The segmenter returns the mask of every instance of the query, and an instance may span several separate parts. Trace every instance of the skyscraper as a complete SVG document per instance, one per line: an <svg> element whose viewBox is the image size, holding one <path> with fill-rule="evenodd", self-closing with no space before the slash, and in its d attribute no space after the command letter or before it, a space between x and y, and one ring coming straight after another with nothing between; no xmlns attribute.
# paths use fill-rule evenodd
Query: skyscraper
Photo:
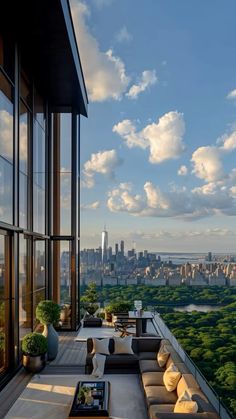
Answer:
<svg viewBox="0 0 236 419"><path fill-rule="evenodd" d="M121 250L121 254L124 256L124 242L122 239L120 245Z"/></svg>
<svg viewBox="0 0 236 419"><path fill-rule="evenodd" d="M102 232L102 263L106 263L107 262L107 258L108 242L108 232L106 230L106 226L104 226L104 230Z"/></svg>

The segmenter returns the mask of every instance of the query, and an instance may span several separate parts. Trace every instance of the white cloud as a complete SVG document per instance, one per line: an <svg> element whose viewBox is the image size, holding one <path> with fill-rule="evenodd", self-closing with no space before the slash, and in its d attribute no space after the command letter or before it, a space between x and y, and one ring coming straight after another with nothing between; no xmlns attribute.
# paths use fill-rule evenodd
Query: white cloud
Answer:
<svg viewBox="0 0 236 419"><path fill-rule="evenodd" d="M222 147L219 148L223 151L229 152L232 151L236 149L236 131L234 131L227 135L223 136L222 139L223 144Z"/></svg>
<svg viewBox="0 0 236 419"><path fill-rule="evenodd" d="M113 0L93 0L94 3L97 8L100 9L106 6L110 6L113 2Z"/></svg>
<svg viewBox="0 0 236 419"><path fill-rule="evenodd" d="M121 43L124 42L128 43L129 42L133 39L133 37L128 31L127 27L125 26L123 26L117 34L116 36L116 40Z"/></svg>
<svg viewBox="0 0 236 419"><path fill-rule="evenodd" d="M219 149L215 146L204 146L206 147L201 147L194 151L191 161L193 164L193 173L199 178L204 180L208 182L220 180L223 176L223 166L221 160L221 154Z"/></svg>
<svg viewBox="0 0 236 419"><path fill-rule="evenodd" d="M193 230L175 231L159 230L155 232L138 231L127 234L129 238L135 241L163 239L163 240L170 239L176 239L187 240L193 238L214 237L222 237L231 236L236 234L234 231L224 228L214 227L216 228L210 228L202 230Z"/></svg>
<svg viewBox="0 0 236 419"><path fill-rule="evenodd" d="M227 99L234 100L236 99L236 89L235 89L230 92L229 93L227 96Z"/></svg>
<svg viewBox="0 0 236 419"><path fill-rule="evenodd" d="M185 132L185 125L183 115L175 110L164 115L155 123L147 125L144 129L139 132L138 133L133 122L129 120L123 120L113 127L113 131L120 135L124 140L126 144L129 148L136 147L145 148L149 147L149 161L154 164L159 164L166 160L175 159L181 156L185 149L183 141L183 136Z"/></svg>
<svg viewBox="0 0 236 419"><path fill-rule="evenodd" d="M141 132L137 134L136 128L132 121L126 119L113 126L113 132L117 133L119 135L126 141L126 145L130 148L137 147L144 149L148 147L148 143L144 137L143 137Z"/></svg>
<svg viewBox="0 0 236 419"><path fill-rule="evenodd" d="M13 117L9 112L5 110L1 110L0 113L0 155L1 155L12 161L13 155L12 157L13 149Z"/></svg>
<svg viewBox="0 0 236 419"><path fill-rule="evenodd" d="M115 177L115 170L122 162L118 155L116 150L112 149L112 150L99 151L98 153L92 153L90 160L84 163L83 172L82 186L89 188L93 187L95 183L94 180L94 175L97 173L104 175L112 179Z"/></svg>
<svg viewBox="0 0 236 419"><path fill-rule="evenodd" d="M157 83L158 79L155 70L146 70L142 72L142 75L140 80L138 84L135 84L131 86L129 90L125 95L131 99L136 99L141 92L143 92L149 87Z"/></svg>
<svg viewBox="0 0 236 419"><path fill-rule="evenodd" d="M132 193L131 189L130 191L119 188L116 188L110 191L107 206L111 212L124 212L134 216L151 217L170 217L181 218L185 220L190 220L199 219L208 216L217 214L232 215L236 215L236 191L229 185L223 185L219 182L214 184L213 182L191 190L184 188L173 187L169 190L161 191L159 187L150 182L146 182L143 187L144 191L143 195Z"/></svg>
<svg viewBox="0 0 236 419"><path fill-rule="evenodd" d="M224 173L222 160L224 156L236 149L236 130L234 130L230 133L225 134L216 141L216 145L206 146L200 147L193 152L191 161L193 165L193 173L199 178L209 182L223 180L226 176Z"/></svg>
<svg viewBox="0 0 236 419"><path fill-rule="evenodd" d="M184 165L181 165L177 172L179 176L186 176L188 172L188 168Z"/></svg>
<svg viewBox="0 0 236 419"><path fill-rule="evenodd" d="M98 201L96 201L90 204L81 204L80 208L82 209L80 210L95 210L99 208L100 206L100 202Z"/></svg>
<svg viewBox="0 0 236 419"><path fill-rule="evenodd" d="M88 6L81 1L71 0L72 14L78 44L87 87L89 95L89 99L92 101L103 101L109 99L119 100L124 92L125 92L129 83L129 78L126 74L125 66L122 60L118 57L116 57L111 49L106 52L101 52L98 42L90 32L86 21L90 14ZM100 5L105 2L99 1Z"/></svg>

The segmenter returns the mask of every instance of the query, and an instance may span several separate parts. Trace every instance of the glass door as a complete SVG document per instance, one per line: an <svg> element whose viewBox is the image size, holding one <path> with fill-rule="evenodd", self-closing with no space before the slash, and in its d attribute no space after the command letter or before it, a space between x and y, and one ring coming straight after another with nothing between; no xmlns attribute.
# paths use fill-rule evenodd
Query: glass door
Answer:
<svg viewBox="0 0 236 419"><path fill-rule="evenodd" d="M9 345L9 332L10 302L9 298L10 278L10 242L9 244L10 237L4 231L0 230L0 374L4 372L8 368L9 364L9 355L8 351Z"/></svg>

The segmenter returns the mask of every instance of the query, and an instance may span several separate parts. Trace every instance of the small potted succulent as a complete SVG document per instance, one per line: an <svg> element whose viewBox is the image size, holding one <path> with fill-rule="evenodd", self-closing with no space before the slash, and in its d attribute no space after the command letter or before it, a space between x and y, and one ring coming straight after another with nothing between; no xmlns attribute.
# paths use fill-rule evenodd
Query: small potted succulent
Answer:
<svg viewBox="0 0 236 419"><path fill-rule="evenodd" d="M25 335L22 340L23 365L28 372L36 373L40 371L45 367L47 358L46 355L48 346L46 337L41 334L36 332L32 332Z"/></svg>
<svg viewBox="0 0 236 419"><path fill-rule="evenodd" d="M36 317L40 322L40 323L44 325L43 335L47 338L48 342L48 360L52 360L56 358L58 351L58 343L59 339L56 330L54 329L54 325L57 325L60 319L60 314L61 310L60 306L56 303L50 300L42 300L38 305L36 309Z"/></svg>

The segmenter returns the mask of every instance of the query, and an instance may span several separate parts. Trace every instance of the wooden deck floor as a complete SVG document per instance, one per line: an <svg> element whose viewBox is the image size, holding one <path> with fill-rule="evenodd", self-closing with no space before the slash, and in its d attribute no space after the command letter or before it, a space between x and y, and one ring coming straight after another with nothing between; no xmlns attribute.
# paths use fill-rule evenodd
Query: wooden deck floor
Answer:
<svg viewBox="0 0 236 419"><path fill-rule="evenodd" d="M86 342L80 342L74 340L78 333L79 332L71 332L59 332L59 349L57 357L54 361L48 362L46 368L39 374L48 374L63 375L61 374L69 375L84 374L84 370L86 355ZM0 419L4 418L6 414L11 407L20 395L31 379L32 375L25 372L23 367L0 393ZM153 328L152 324L148 322L148 331L152 332L156 332Z"/></svg>
<svg viewBox="0 0 236 419"><path fill-rule="evenodd" d="M79 332L59 332L59 349L57 357L54 361L49 362L45 368L40 374L74 374L72 375L80 374L84 374L84 369L86 354L86 342L75 342L75 338ZM8 411L20 395L32 377L32 374L26 373L24 369L22 368L0 393L0 419L3 419Z"/></svg>

